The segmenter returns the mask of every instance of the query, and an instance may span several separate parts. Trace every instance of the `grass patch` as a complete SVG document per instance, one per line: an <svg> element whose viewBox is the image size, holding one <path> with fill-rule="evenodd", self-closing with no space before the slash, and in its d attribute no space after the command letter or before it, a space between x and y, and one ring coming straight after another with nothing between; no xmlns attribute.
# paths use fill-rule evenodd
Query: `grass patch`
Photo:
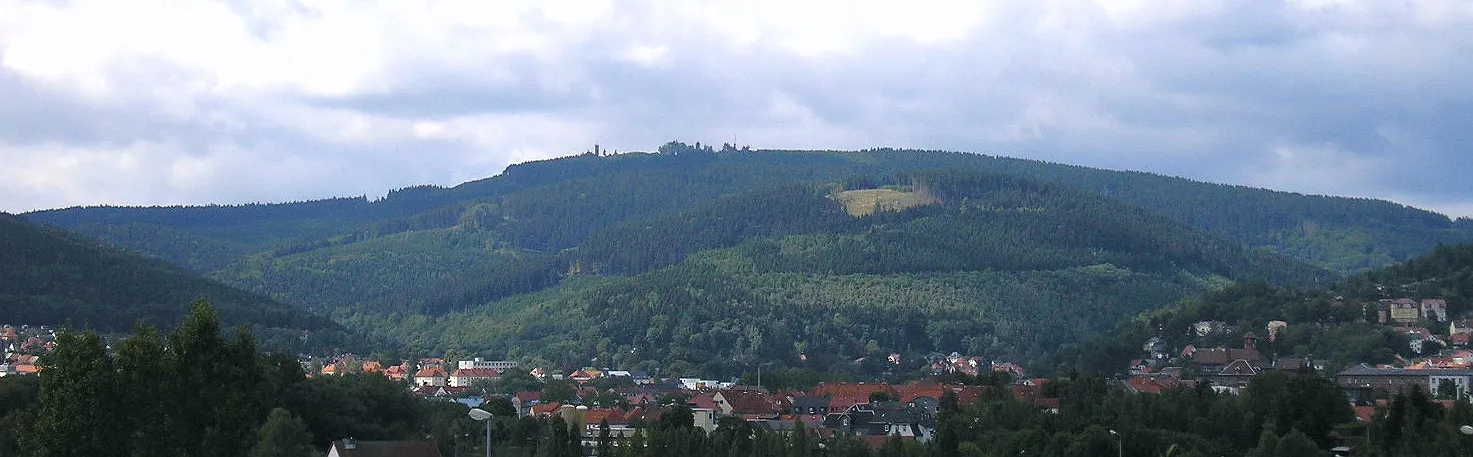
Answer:
<svg viewBox="0 0 1473 457"><path fill-rule="evenodd" d="M847 212L852 216L859 217L873 214L878 211L898 211L914 207L938 203L936 199L913 192L888 188L879 188L842 191L829 196L843 204Z"/></svg>

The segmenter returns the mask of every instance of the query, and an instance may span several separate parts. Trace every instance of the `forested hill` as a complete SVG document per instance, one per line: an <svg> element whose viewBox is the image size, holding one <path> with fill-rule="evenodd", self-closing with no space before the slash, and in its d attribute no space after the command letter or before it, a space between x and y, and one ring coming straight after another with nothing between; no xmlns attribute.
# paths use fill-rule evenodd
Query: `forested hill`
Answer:
<svg viewBox="0 0 1473 457"><path fill-rule="evenodd" d="M809 354L826 361L878 352L983 351L988 355L1034 357L1112 326L1119 319L1233 282L1326 283L1325 267L1342 272L1389 264L1432 249L1439 242L1473 239L1468 222L1381 201L1310 196L982 155L931 151L751 151L670 143L655 153L574 156L514 165L498 176L447 188L424 186L393 191L382 199L351 198L266 205L134 208L92 207L28 213L25 218L62 227L194 269L220 281L323 312L417 348L556 357L559 364L616 355L653 367ZM499 332L463 327L464 322L482 322ZM792 328L822 337L803 341ZM635 327L651 329L643 336L627 333Z"/></svg>
<svg viewBox="0 0 1473 457"><path fill-rule="evenodd" d="M1434 354L1442 347L1428 344L1422 353L1413 352L1405 335L1377 322L1376 309L1379 299L1446 299L1448 316L1458 318L1473 310L1473 243L1453 246L1443 245L1408 262L1348 277L1339 281L1314 288L1248 283L1193 297L1163 309L1150 311L1122 323L1116 330L1079 347L1060 352L1058 362L1086 372L1115 373L1123 370L1128 360L1142 357L1141 343L1152 337L1161 338L1168 347L1178 349L1190 344L1197 347L1236 346L1246 331L1262 335L1257 346L1264 355L1288 358L1312 357L1329 361L1334 368L1359 363L1393 363L1398 355L1409 358ZM1199 337L1186 329L1200 321L1219 321L1228 325L1224 331ZM1447 331L1446 324L1427 320L1421 324L1442 335ZM1280 321L1288 325L1276 331L1274 338L1267 338L1269 321Z"/></svg>
<svg viewBox="0 0 1473 457"><path fill-rule="evenodd" d="M733 374L755 361L865 376L885 370L914 371L929 353L960 352L1031 361L1111 327L1113 322L1231 282L1256 280L1305 284L1328 282L1330 273L1276 254L1247 249L1233 242L1149 212L1063 186L986 172L917 172L870 190L892 198L856 205L818 186L784 185L731 195L683 211L636 220L597 232L579 250L567 252L576 272L558 286L443 315L362 312L346 317L351 325L410 337L409 344L433 352L458 349L531 358L549 366L568 366L596 359L638 369ZM899 368L882 363L890 353L906 360Z"/></svg>
<svg viewBox="0 0 1473 457"><path fill-rule="evenodd" d="M329 320L260 295L242 291L157 260L115 248L57 229L34 224L12 215L0 213L0 305L0 315L7 324L57 325L66 324L103 331L127 332L136 323L167 327L174 325L190 312L190 304L203 298L213 302L226 322L232 324L243 323L268 328L303 330L333 330L341 328Z"/></svg>
<svg viewBox="0 0 1473 457"><path fill-rule="evenodd" d="M1439 244L1473 241L1473 222L1380 200L1316 196L1199 182L1145 173L1113 171L1019 159L952 152L883 149L853 152L823 151L716 151L671 143L657 154L581 155L514 165L498 176L449 188L424 186L400 189L379 200L347 198L295 203L189 207L86 207L28 213L24 217L73 230L204 272L216 271L253 254L280 255L308 251L402 232L454 226L473 216L476 223L495 222L503 240L518 247L546 251L575 247L594 231L620 222L686 208L729 193L787 182L834 183L863 187L865 182L919 170L984 170L1047 181L1094 192L1214 232L1252 247L1264 247L1345 274L1403 262Z"/></svg>

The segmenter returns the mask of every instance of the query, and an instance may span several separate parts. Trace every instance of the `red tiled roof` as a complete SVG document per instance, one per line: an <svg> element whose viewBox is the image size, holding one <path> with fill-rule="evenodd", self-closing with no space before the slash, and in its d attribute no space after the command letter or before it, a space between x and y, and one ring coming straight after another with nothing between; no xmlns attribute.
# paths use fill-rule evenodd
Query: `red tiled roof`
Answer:
<svg viewBox="0 0 1473 457"><path fill-rule="evenodd" d="M500 376L500 374L497 370L489 368L473 368L469 369L456 369L452 376L457 377L484 378L495 378Z"/></svg>
<svg viewBox="0 0 1473 457"><path fill-rule="evenodd" d="M553 403L541 404L533 406L532 411L534 415L546 415L554 413L561 407L561 404L556 402L551 402Z"/></svg>
<svg viewBox="0 0 1473 457"><path fill-rule="evenodd" d="M598 426L602 421L607 420L610 425L627 424L628 421L620 410L614 409L590 409L583 412L583 422L585 426Z"/></svg>
<svg viewBox="0 0 1473 457"><path fill-rule="evenodd" d="M928 397L939 400L942 395L944 395L945 389L941 384L916 382L908 384L893 386L893 390L897 394L897 398L900 402L905 403L913 402L920 397Z"/></svg>
<svg viewBox="0 0 1473 457"><path fill-rule="evenodd" d="M714 400L715 392L703 392L692 397L688 402L700 408L713 409L718 408Z"/></svg>
<svg viewBox="0 0 1473 457"><path fill-rule="evenodd" d="M964 407L975 403L989 390L989 386L952 386L951 388L956 396L958 406Z"/></svg>
<svg viewBox="0 0 1473 457"><path fill-rule="evenodd" d="M447 376L444 370L437 366L429 366L416 373L414 377L418 378L425 377L433 377L442 378Z"/></svg>
<svg viewBox="0 0 1473 457"><path fill-rule="evenodd" d="M652 423L657 421L670 409L666 407L643 408L637 407L625 414L625 418L631 422L637 419L644 421L646 423Z"/></svg>
<svg viewBox="0 0 1473 457"><path fill-rule="evenodd" d="M1153 379L1144 377L1133 377L1126 380L1136 391L1144 393L1158 394L1165 390L1165 387Z"/></svg>
<svg viewBox="0 0 1473 457"><path fill-rule="evenodd" d="M1353 406L1354 414L1358 420L1364 423L1368 423L1372 422L1376 410L1376 406Z"/></svg>
<svg viewBox="0 0 1473 457"><path fill-rule="evenodd" d="M887 384L843 383L821 383L808 393L811 395L817 396L848 397L859 397L867 399L870 393L875 392L885 392L889 394L895 394L895 390Z"/></svg>
<svg viewBox="0 0 1473 457"><path fill-rule="evenodd" d="M1037 397L1039 390L1036 386L1032 386L1020 384L1012 384L1008 386L1014 398L1026 400L1030 400Z"/></svg>
<svg viewBox="0 0 1473 457"><path fill-rule="evenodd" d="M761 392L751 391L724 391L719 393L722 397L732 409L732 414L756 414L760 415L767 414L769 415L777 411L771 398Z"/></svg>
<svg viewBox="0 0 1473 457"><path fill-rule="evenodd" d="M1060 399L1056 398L1037 398L1033 400L1035 404L1041 408L1057 409L1060 408Z"/></svg>

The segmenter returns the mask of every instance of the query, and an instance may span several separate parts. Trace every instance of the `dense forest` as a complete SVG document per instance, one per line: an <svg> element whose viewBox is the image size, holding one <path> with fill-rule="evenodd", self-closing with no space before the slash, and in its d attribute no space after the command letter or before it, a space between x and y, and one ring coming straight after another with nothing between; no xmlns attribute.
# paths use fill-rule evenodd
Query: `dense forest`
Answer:
<svg viewBox="0 0 1473 457"><path fill-rule="evenodd" d="M1438 244L1473 240L1473 223L1383 201L1305 195L1207 183L1144 173L1112 171L978 154L885 149L851 152L825 151L748 151L726 148L723 152L673 143L657 154L582 155L513 165L500 175L450 188L423 186L397 190L380 199L346 198L310 202L229 206L129 208L123 207L89 207L27 213L25 217L71 229L202 271L215 271L251 253L295 252L395 233L454 226L471 207L484 203L479 220L504 233L503 239L522 248L551 251L577 246L594 231L625 221L682 210L733 192L787 183L843 183L854 186L922 170L988 171L1048 182L1093 192L1227 237L1251 247L1268 248L1343 273L1400 263Z"/></svg>
<svg viewBox="0 0 1473 457"><path fill-rule="evenodd" d="M616 275L575 274L556 287L441 316L405 313L341 313L337 316L352 326L411 336L404 342L415 350L433 353L455 351L534 358L547 366L568 367L600 360L631 368L733 375L757 361L869 374L885 370L908 373L916 367L866 367L894 352L919 365L929 353L961 352L1030 360L1100 331L1123 318L1232 281L1260 280L1305 284L1329 279L1329 273L1286 257L1238 247L1235 243L1153 214L1064 187L999 174L938 172L901 177L906 186L932 195L933 204L851 218L821 187L783 186L739 194L672 215L639 220L593 234L585 247L563 254L577 257L575 269L621 273Z"/></svg>
<svg viewBox="0 0 1473 457"><path fill-rule="evenodd" d="M1411 351L1405 336L1376 323L1376 302L1383 299L1412 298L1445 298L1450 316L1463 315L1473 303L1473 244L1451 246L1443 245L1406 263L1363 273L1318 287L1275 286L1260 282L1243 283L1189 298L1159 310L1153 310L1122 322L1115 330L1080 346L1065 346L1052 362L1063 369L1102 373L1119 373L1129 359L1142 357L1141 343L1152 337L1161 338L1169 347L1180 348L1192 343L1200 347L1233 344L1247 331L1267 335L1266 323L1280 320L1288 325L1276 332L1276 338L1260 340L1258 347L1266 356L1309 357L1330 361L1333 368L1358 363L1393 363L1396 357L1430 356L1442 347L1429 344L1421 354ZM1189 328L1198 321L1222 321L1231 331L1205 337L1193 334ZM1421 325L1445 330L1445 323L1427 322Z"/></svg>
<svg viewBox="0 0 1473 457"><path fill-rule="evenodd" d="M23 216L191 268L214 279L327 315L416 351L454 350L487 355L535 358L550 365L573 366L595 358L670 369L697 366L729 374L752 360L808 360L808 365L841 366L896 351L917 360L931 352L975 352L993 357L1035 359L1104 331L1120 319L1233 283L1328 284L1334 275L1399 262L1448 241L1473 240L1473 224L1383 201L1310 196L974 154L911 150L825 151L766 151L669 143L655 153L587 154L515 165L497 176L448 188L422 186L397 190L380 199L346 198L308 202L235 206L129 208L101 207L41 211ZM915 205L884 208L838 195L900 196ZM473 331L471 325L490 325L497 332Z"/></svg>
<svg viewBox="0 0 1473 457"><path fill-rule="evenodd" d="M1321 373L1270 371L1258 376L1238 394L1218 393L1204 384L1167 389L1159 394L1131 393L1105 377L1075 371L1044 384L1039 396L1057 400L1057 413L1012 396L1001 384L1009 377L962 377L946 380L995 386L964 406L951 394L942 397L932 440L921 442L892 438L877 446L849 435L816 435L797 423L790 432L777 432L740 420L723 420L710 434L694 427L688 411L673 403L626 442L600 437L591 448L579 444L577 432L585 425L557 418L513 418L507 400L493 400L485 406L501 415L493 422L496 455L571 456L589 453L619 456L741 455L762 456L1107 456L1116 454L1164 456L1297 456L1318 454L1332 446L1351 445L1363 456L1473 456L1458 428L1473 422L1473 408L1464 402L1438 403L1433 394L1414 389L1392 395L1362 422L1353 417L1344 393ZM226 331L209 303L199 302L173 331L165 335L145 325L110 349L98 334L63 330L40 375L0 377L0 455L316 455L333 439L431 439L448 455L475 455L479 425L468 420L463 404L415 399L401 383L371 373L307 378L295 357L261 352L248 326ZM1307 348L1359 358L1402 345L1364 326L1364 303L1405 294L1436 293L1459 311L1473 298L1473 245L1442 246L1408 263L1351 277L1324 288L1274 286L1260 282L1226 287L1141 316L1087 345L1105 348L1089 357L1109 357L1112 346L1139 347L1139 339L1154 334L1179 344L1189 343L1185 329L1196 320L1221 320L1247 330L1268 319L1290 322L1275 341L1261 342L1262 351L1298 355ZM779 317L783 324L715 344L759 348L764 342L744 343L744 338L781 337L780 328L829 335L821 326L846 318L862 324L907 319L913 312L886 313L879 309L801 323L801 312ZM701 295L675 274L693 270L665 267L636 277L654 290L627 290L619 278L587 277L574 280L591 293L658 293L659 288ZM864 379L847 360L836 367L772 367L766 386L802 389L819 380ZM697 254L689 260L714 270L747 268L725 279L794 274L757 272L754 262L739 260L741 246ZM483 386L494 396L533 389L550 399L572 392L571 382L541 381L522 374ZM913 293L927 288L889 282L894 275L836 275L828 280L870 279L877 283L856 295ZM698 344L655 343L634 349L710 350ZM934 320L911 320L904 325L919 337ZM635 309L634 315L600 314L603 319L658 319ZM698 313L676 326L696 326L715 317ZM959 338L988 324L960 322ZM752 299L733 290L715 290L711 296ZM670 330L671 326L649 325L645 337ZM755 309L738 307L731 314L753 313ZM522 306L537 307L545 300L529 300ZM508 329L534 324L510 321ZM484 322L477 329L502 330ZM1080 272L1106 273L1096 266Z"/></svg>
<svg viewBox="0 0 1473 457"><path fill-rule="evenodd" d="M456 431L473 429L462 405L426 402L411 395L404 384L376 374L307 378L295 356L261 352L250 329L241 325L227 335L214 308L207 302L196 302L174 330L167 334L145 325L111 349L99 333L66 330L58 335L57 349L42 360L47 368L37 375L0 377L0 455L48 456L195 456L319 456L329 441L346 437L365 439L433 438L447 447L456 440Z"/></svg>
<svg viewBox="0 0 1473 457"><path fill-rule="evenodd" d="M6 324L67 325L107 332L127 332L134 324L172 325L182 320L189 310L184 304L206 297L215 302L223 319L229 324L253 324L273 348L305 348L300 339L303 331L312 332L311 347L364 347L364 341L327 318L255 293L246 292L171 265L54 228L28 222L16 216L0 214L0 266L0 315Z"/></svg>

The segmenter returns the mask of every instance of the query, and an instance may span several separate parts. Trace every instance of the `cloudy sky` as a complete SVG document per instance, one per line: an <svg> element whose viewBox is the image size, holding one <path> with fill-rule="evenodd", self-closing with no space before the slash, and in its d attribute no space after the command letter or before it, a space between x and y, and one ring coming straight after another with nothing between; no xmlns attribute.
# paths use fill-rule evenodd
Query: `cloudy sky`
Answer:
<svg viewBox="0 0 1473 457"><path fill-rule="evenodd" d="M596 144L619 151L650 150L671 139L775 148L855 149L882 146L957 150L1165 174L1308 193L1384 198L1457 216L1473 214L1473 4L1463 1L1068 1L959 2L834 0L582 1L140 0L0 0L0 212L70 206L237 203L370 195L415 184L451 185L497 174L508 164L581 152Z"/></svg>

